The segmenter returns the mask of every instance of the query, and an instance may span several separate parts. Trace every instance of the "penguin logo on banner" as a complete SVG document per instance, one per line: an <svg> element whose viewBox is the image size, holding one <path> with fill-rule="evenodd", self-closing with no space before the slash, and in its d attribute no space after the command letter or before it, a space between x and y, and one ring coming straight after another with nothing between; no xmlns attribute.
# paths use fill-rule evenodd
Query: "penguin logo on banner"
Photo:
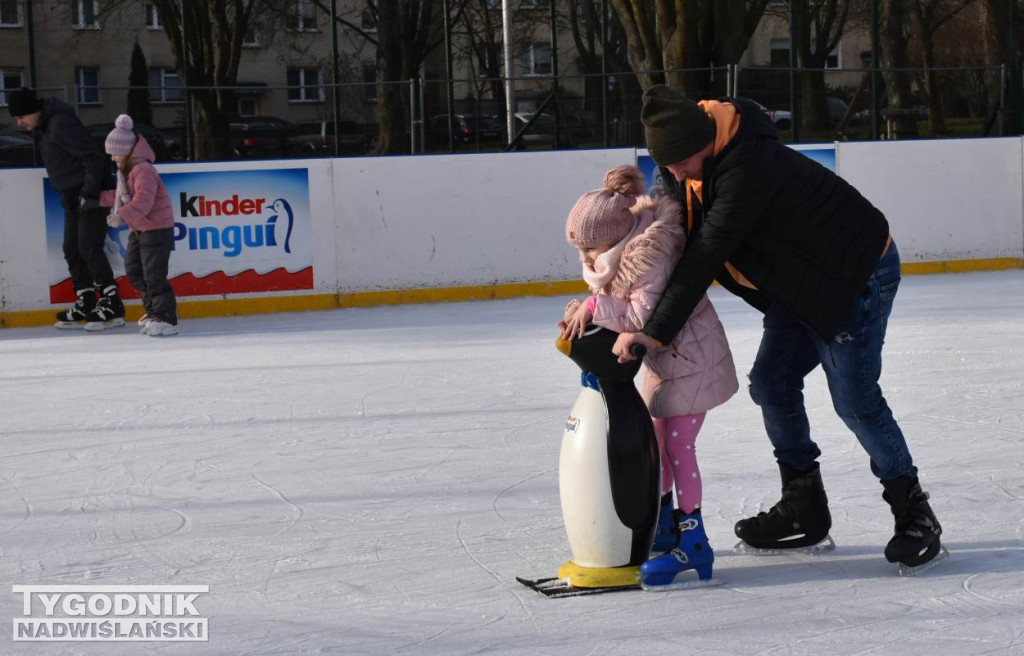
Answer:
<svg viewBox="0 0 1024 656"><path fill-rule="evenodd" d="M290 238L292 233L294 221L293 213L290 204L284 198L278 198L272 204L270 209L275 213L267 221L268 226L276 225L278 220L279 216L286 216L287 220L287 227L283 245L284 249L286 253L291 253L290 246Z"/></svg>

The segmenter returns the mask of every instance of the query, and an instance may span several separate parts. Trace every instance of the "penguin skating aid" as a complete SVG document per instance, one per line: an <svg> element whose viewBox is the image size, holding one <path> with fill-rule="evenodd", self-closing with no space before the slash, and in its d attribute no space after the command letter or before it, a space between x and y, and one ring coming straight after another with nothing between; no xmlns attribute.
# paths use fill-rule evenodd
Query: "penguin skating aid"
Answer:
<svg viewBox="0 0 1024 656"><path fill-rule="evenodd" d="M582 388L565 423L559 462L559 488L563 519L573 558L561 566L556 577L534 579L516 578L519 582L547 596L573 596L640 588L640 565L648 560L657 522L660 499L660 464L657 440L649 413L633 382L641 363L640 358L620 365L611 350L618 333L593 327L575 341L558 340L557 347L581 367Z"/></svg>

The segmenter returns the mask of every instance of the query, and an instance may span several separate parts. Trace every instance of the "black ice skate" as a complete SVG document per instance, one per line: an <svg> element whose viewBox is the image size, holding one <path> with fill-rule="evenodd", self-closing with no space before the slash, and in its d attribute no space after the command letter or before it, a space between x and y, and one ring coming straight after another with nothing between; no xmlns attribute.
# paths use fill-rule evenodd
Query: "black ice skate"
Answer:
<svg viewBox="0 0 1024 656"><path fill-rule="evenodd" d="M814 463L813 468L805 471L798 471L779 463L782 482L782 499L768 511L737 522L734 533L743 540L735 546L735 552L743 554L772 555L793 552L818 553L834 549L835 543L828 534L832 524L818 464Z"/></svg>
<svg viewBox="0 0 1024 656"><path fill-rule="evenodd" d="M899 563L899 575L912 576L929 569L948 556L948 552L940 540L942 529L928 502L929 495L922 491L918 479L898 478L880 481L884 488L883 497L890 506L895 519L895 532L885 549L885 557L889 562Z"/></svg>
<svg viewBox="0 0 1024 656"><path fill-rule="evenodd" d="M100 331L108 328L124 326L125 308L118 294L117 287L114 283L104 288L102 294L96 304L95 308L89 313L87 322L84 327L86 331Z"/></svg>
<svg viewBox="0 0 1024 656"><path fill-rule="evenodd" d="M57 313L55 327L59 329L79 329L84 328L89 315L95 307L97 302L95 290L91 288L76 290L77 299L74 305Z"/></svg>

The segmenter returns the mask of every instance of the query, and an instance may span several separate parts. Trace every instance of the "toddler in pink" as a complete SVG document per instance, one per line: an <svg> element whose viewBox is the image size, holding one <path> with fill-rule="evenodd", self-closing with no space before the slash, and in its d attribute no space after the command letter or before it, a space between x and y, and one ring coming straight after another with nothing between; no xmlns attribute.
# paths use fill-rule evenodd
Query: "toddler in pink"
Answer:
<svg viewBox="0 0 1024 656"><path fill-rule="evenodd" d="M714 554L707 542L700 513L702 487L696 456L696 439L707 411L727 401L739 389L735 368L725 332L709 299L705 296L673 342L645 356L641 393L651 413L658 438L662 465L662 506L653 552L671 552L647 562L640 570L646 586L652 570L664 565L709 572ZM685 247L686 231L680 221L680 205L665 196L655 200L644 195L643 174L634 166L620 166L606 172L603 188L582 195L567 219L566 240L580 251L584 279L594 294L583 300L570 300L560 325L564 339L579 337L589 323L620 332L639 332L652 314ZM673 485L678 499L678 510L672 508Z"/></svg>
<svg viewBox="0 0 1024 656"><path fill-rule="evenodd" d="M174 335L178 333L175 293L167 280L170 255L173 249L174 214L168 194L153 164L155 157L154 152L143 136L134 133L132 119L126 115L119 115L105 142L105 150L117 165L117 188L112 198L101 198L102 203L114 206L107 220L108 225L118 229L123 222L130 228L124 261L126 276L140 293L145 312L139 323L142 333L155 337Z"/></svg>

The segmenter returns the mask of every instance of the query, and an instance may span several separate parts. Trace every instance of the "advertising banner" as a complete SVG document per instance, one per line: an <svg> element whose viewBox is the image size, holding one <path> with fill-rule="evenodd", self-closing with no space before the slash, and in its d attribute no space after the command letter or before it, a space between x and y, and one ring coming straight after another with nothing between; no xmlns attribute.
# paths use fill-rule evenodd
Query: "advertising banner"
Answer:
<svg viewBox="0 0 1024 656"><path fill-rule="evenodd" d="M645 177L650 196L655 197L664 194L663 182L660 170L648 153L646 149L638 149L637 156L637 165ZM834 172L836 171L836 149L834 144L797 144L790 147Z"/></svg>
<svg viewBox="0 0 1024 656"><path fill-rule="evenodd" d="M312 249L308 170L304 168L267 170L161 173L161 178L168 192L175 217L174 248L170 259L168 277L177 296L204 295L313 289ZM51 303L73 302L75 298L62 250L64 215L59 193L44 179L47 256ZM129 233L126 225L118 229L107 229L106 251L124 298L138 298L138 294L124 276L123 256Z"/></svg>

